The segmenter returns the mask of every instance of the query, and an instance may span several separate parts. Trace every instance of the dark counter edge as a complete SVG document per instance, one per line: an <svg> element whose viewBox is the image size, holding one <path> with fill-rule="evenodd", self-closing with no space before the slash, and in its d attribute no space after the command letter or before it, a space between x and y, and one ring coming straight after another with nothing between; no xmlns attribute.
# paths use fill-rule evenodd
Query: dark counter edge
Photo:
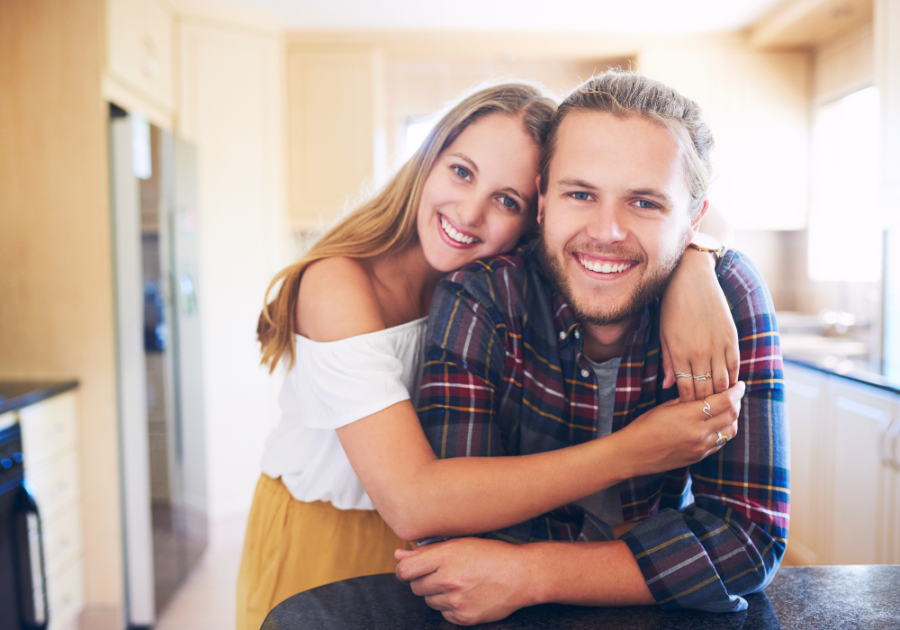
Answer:
<svg viewBox="0 0 900 630"><path fill-rule="evenodd" d="M878 374L860 371L852 371L845 373L841 373L834 370L817 364L813 361L788 356L784 356L783 361L787 364L792 364L857 383L877 388L891 393L900 395L900 383L885 378Z"/></svg>
<svg viewBox="0 0 900 630"><path fill-rule="evenodd" d="M21 381L0 381L0 391L4 384L29 385L33 385L34 389L29 390L25 393L0 401L0 413L17 410L42 401L57 395L77 388L80 383L76 380L68 381L41 382Z"/></svg>

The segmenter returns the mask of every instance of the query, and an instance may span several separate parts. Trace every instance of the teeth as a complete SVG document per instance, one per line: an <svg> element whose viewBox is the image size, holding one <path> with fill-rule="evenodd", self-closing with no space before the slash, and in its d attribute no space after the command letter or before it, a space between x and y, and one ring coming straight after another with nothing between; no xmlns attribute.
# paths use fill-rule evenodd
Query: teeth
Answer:
<svg viewBox="0 0 900 630"><path fill-rule="evenodd" d="M441 227L449 237L460 243L467 244L474 244L475 238L463 234L459 232L443 217L441 217Z"/></svg>
<svg viewBox="0 0 900 630"><path fill-rule="evenodd" d="M581 264L588 270L598 273L608 274L621 272L631 267L632 265L628 263L615 264L594 262L594 263L590 262L579 256L578 259Z"/></svg>

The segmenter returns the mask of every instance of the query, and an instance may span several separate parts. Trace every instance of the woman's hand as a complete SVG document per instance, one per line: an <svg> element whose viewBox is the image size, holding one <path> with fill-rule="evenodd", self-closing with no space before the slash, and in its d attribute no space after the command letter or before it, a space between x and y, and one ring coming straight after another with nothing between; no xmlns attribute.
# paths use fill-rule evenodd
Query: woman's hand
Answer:
<svg viewBox="0 0 900 630"><path fill-rule="evenodd" d="M637 418L629 425L613 435L624 441L620 447L634 467L632 476L659 473L691 465L722 448L717 442L720 433L729 440L734 439L738 429L737 421L745 388L744 382L739 382L723 393L710 395L705 400L686 402L675 400L658 406ZM709 408L706 414L703 410L708 402Z"/></svg>
<svg viewBox="0 0 900 630"><path fill-rule="evenodd" d="M714 393L721 393L737 382L739 367L739 352L737 332L729 307L715 275L715 259L711 254L687 248L662 297L660 333L665 388L677 383L680 399L684 402L704 399ZM675 377L676 372L695 376L711 374L712 380L699 380L686 376Z"/></svg>

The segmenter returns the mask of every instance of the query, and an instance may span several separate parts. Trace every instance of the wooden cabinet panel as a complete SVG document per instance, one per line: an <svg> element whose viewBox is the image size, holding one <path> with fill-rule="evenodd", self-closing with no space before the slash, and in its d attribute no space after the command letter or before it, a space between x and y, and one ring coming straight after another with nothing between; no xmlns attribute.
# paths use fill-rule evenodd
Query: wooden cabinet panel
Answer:
<svg viewBox="0 0 900 630"><path fill-rule="evenodd" d="M174 28L171 10L163 0L108 0L107 25L107 39L108 43L107 68L113 78L131 90L138 92L140 96L151 100L153 105L171 112L174 106L173 91L174 72L173 65Z"/></svg>
<svg viewBox="0 0 900 630"><path fill-rule="evenodd" d="M76 399L74 394L66 393L54 397L39 404L28 406L19 411L22 426L23 442L26 446L28 457L25 463L29 467L37 466L61 451L73 448L76 440Z"/></svg>
<svg viewBox="0 0 900 630"><path fill-rule="evenodd" d="M832 385L831 398L834 417L834 462L833 553L831 561L836 564L871 564L887 562L883 543L887 506L883 500L889 469L882 465L880 450L886 431L891 423L894 399L887 395L883 395L873 388L865 388L835 381Z"/></svg>
<svg viewBox="0 0 900 630"><path fill-rule="evenodd" d="M791 496L788 550L798 564L821 564L827 552L826 537L822 535L821 501L816 501L824 487L818 456L825 446L823 437L828 435L828 419L826 410L828 377L823 374L786 365L784 371L790 433L791 461L790 472Z"/></svg>
<svg viewBox="0 0 900 630"><path fill-rule="evenodd" d="M308 229L335 218L349 202L358 198L363 184L373 176L375 168L376 117L381 108L376 97L380 83L378 57L372 51L290 50L288 58L288 95L290 214L292 224L299 229Z"/></svg>

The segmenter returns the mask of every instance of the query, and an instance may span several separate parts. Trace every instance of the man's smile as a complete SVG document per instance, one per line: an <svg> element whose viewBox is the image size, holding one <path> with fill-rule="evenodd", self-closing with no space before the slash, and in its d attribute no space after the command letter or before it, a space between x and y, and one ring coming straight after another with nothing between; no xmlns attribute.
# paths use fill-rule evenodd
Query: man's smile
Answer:
<svg viewBox="0 0 900 630"><path fill-rule="evenodd" d="M622 274L637 265L637 261L631 260L616 259L594 256L580 251L573 256L581 265L585 269L589 271L593 274L616 275Z"/></svg>

